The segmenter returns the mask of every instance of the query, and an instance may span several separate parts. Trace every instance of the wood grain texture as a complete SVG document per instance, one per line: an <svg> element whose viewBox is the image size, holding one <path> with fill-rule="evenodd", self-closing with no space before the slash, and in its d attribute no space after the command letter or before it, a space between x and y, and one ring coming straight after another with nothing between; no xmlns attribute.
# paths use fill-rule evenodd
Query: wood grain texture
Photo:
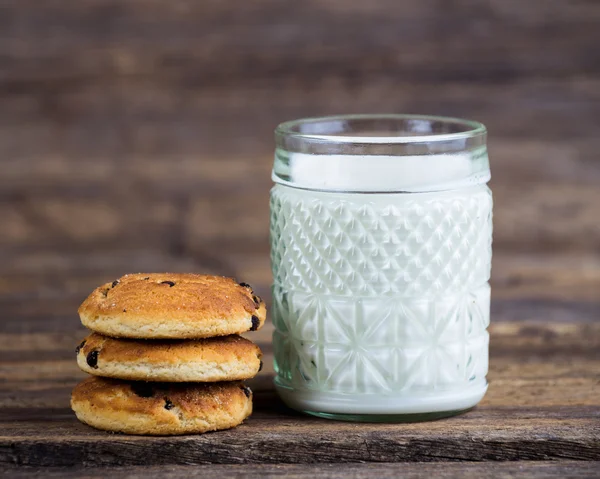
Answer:
<svg viewBox="0 0 600 479"><path fill-rule="evenodd" d="M183 464L395 462L533 460L564 459L600 460L600 445L598 439L600 420L598 409L577 408L577 413L567 408L562 411L536 408L532 410L504 408L474 411L461 418L414 425L360 425L348 423L330 423L324 420L296 416L259 396L268 410L259 408L245 424L233 430L199 436L151 438L113 435L93 430L76 422L70 411L42 409L38 413L6 411L13 417L0 416L4 431L0 439L0 459L2 463L36 466L63 466L82 465L93 466ZM25 420L29 427L21 426Z"/></svg>
<svg viewBox="0 0 600 479"><path fill-rule="evenodd" d="M190 477L275 478L283 477L292 479L310 477L336 479L399 478L415 479L433 477L445 479L458 477L468 479L491 478L512 478L516 477L526 479L539 477L550 478L570 478L597 477L600 467L600 463L595 461L586 462L574 461L537 461L533 462L521 461L517 463L434 463L407 464L389 463L367 464L291 465L287 464L271 465L229 465L173 466L85 468L37 468L27 467L19 469L5 468L5 474L16 479L28 477L68 478L75 477L84 479L91 478L109 477L117 479L134 479L150 477L160 477L166 479L186 478Z"/></svg>
<svg viewBox="0 0 600 479"><path fill-rule="evenodd" d="M7 34L2 50L5 65L16 67L5 74L5 81L37 81L30 67L45 62L54 67L47 72L49 77L77 80L101 74L142 75L157 71L167 75L185 68L191 69L198 82L234 83L265 78L266 74L313 76L316 71L321 75L342 68L348 76L367 75L387 69L409 75L409 79L439 81L439 77L474 81L495 78L505 80L520 74L539 75L568 75L570 70L579 68L598 73L597 52L590 48L600 14L597 4L589 0L565 4L557 0L529 3L526 7L517 1L492 1L482 5L472 0L459 0L442 13L437 1L408 2L400 9L394 1L376 1L366 6L360 2L332 2L317 0L284 6L273 0L263 0L234 9L217 1L199 3L187 0L164 3L154 0L139 1L85 0L74 6L63 0L48 1L41 5L33 0L23 0L16 4L4 1L2 24ZM212 78L200 68L204 63L222 74ZM252 78L239 77L253 65L259 67ZM364 59L361 65L349 64L347 55ZM471 77L464 74L465 65L477 74ZM420 51L398 47L419 45ZM457 65L451 61L454 57L463 59ZM289 60L283 65L278 61L283 56ZM545 7L544 15L538 14L541 4ZM214 54L228 52L228 59ZM89 51L97 56L89 61ZM68 54L74 61L63 61Z"/></svg>
<svg viewBox="0 0 600 479"><path fill-rule="evenodd" d="M273 127L281 121L301 116L368 111L414 112L472 117L488 124L496 203L495 251L555 253L557 249L596 254L600 236L594 205L600 203L598 163L600 111L599 4L593 0L461 1L442 8L438 0L396 2L383 0L368 3L313 0L284 6L275 0L261 0L234 9L215 1L98 0L34 2L0 2L0 98L0 160L4 169L0 179L1 273L14 254L101 250L161 253L167 265L232 272L245 257L248 270L267 262L268 201Z"/></svg>

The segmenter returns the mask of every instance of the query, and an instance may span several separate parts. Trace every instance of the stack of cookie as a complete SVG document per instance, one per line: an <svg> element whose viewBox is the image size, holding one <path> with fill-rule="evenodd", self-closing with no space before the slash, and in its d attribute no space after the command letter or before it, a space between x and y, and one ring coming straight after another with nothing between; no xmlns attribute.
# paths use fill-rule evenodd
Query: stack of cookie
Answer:
<svg viewBox="0 0 600 479"><path fill-rule="evenodd" d="M248 285L229 278L190 274L131 274L97 288L79 307L81 323L93 331L77 348L77 363L82 370L92 375L74 388L71 399L71 405L79 420L96 428L133 434L176 434L197 433L235 427L252 413L252 392L241 381L254 377L262 368L261 351L255 344L238 335L261 328L266 318L266 307Z"/></svg>

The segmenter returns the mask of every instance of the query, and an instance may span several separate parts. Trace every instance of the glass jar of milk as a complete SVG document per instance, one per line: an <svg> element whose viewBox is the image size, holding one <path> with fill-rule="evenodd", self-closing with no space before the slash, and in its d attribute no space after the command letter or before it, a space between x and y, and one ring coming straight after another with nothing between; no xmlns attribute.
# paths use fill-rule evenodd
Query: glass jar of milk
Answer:
<svg viewBox="0 0 600 479"><path fill-rule="evenodd" d="M286 404L297 410L323 417L361 421L414 421L449 416L476 406L486 392L488 363L492 221L492 195L486 184L490 179L485 126L476 122L450 118L404 115L355 115L301 120L283 123L276 130L276 146L271 197L271 255L273 275L273 342L277 391Z"/></svg>

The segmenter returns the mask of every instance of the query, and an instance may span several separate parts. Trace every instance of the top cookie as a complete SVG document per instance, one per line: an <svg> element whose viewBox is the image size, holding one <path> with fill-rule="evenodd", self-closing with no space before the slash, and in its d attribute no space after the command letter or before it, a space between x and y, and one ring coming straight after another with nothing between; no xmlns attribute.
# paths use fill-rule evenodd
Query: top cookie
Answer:
<svg viewBox="0 0 600 479"><path fill-rule="evenodd" d="M129 274L95 289L81 305L78 311L83 325L94 331L113 337L156 339L195 339L243 333L261 328L266 318L266 308L264 302L254 294L250 286L244 283L239 284L231 278L194 274L154 273L150 274Z"/></svg>

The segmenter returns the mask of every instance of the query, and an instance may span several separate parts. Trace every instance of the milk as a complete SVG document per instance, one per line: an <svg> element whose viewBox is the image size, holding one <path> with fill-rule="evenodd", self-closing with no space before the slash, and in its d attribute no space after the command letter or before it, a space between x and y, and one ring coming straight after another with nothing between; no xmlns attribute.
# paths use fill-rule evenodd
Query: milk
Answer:
<svg viewBox="0 0 600 479"><path fill-rule="evenodd" d="M485 183L490 180L490 175L485 148L475 152L454 154L406 156L401 157L385 155L312 155L300 153L285 154L286 173L291 176L296 187L330 191L388 192L399 192L435 191L460 188L466 186Z"/></svg>
<svg viewBox="0 0 600 479"><path fill-rule="evenodd" d="M484 396L487 386L489 323L492 196L485 184L488 180L487 156L479 162L477 154L408 156L314 155L288 153L273 178L277 183L271 193L271 256L274 279L272 316L275 328L273 339L277 391L288 405L306 412L357 415L404 415L464 410L475 405Z"/></svg>

